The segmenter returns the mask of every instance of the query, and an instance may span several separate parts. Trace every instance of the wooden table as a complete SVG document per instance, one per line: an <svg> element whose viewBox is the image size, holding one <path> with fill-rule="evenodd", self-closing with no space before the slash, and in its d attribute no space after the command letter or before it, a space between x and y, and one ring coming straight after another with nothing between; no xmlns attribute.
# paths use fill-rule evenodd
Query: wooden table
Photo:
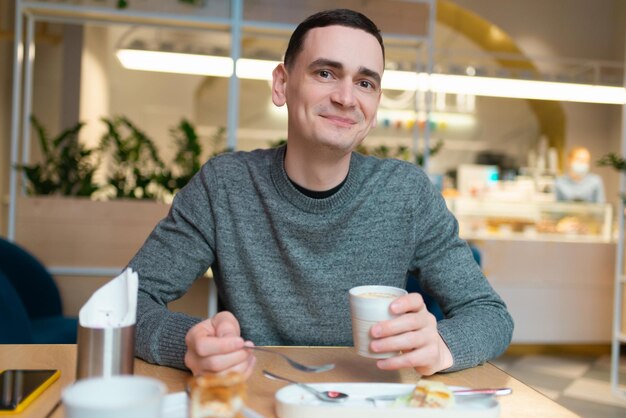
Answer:
<svg viewBox="0 0 626 418"><path fill-rule="evenodd" d="M376 369L373 360L362 358L354 354L351 348L339 347L281 347L274 348L306 363L315 364L336 362L335 370L320 374L308 374L291 369L284 361L270 354L256 353L258 361L256 368L248 384L248 406L268 418L274 418L274 393L286 384L264 378L260 372L264 368L305 382L381 382L414 383L418 376L413 370L383 371ZM74 381L76 365L76 345L0 345L0 369L61 369L61 377L21 414L13 416L21 418L64 417L63 407L59 403L61 390ZM484 365L454 373L436 375L429 378L452 385L472 387L513 387L513 395L500 398L502 418L552 417L557 418L570 418L578 416L494 366L490 364ZM182 391L189 373L166 367L152 365L137 359L135 365L135 374L155 377L166 383L170 392Z"/></svg>

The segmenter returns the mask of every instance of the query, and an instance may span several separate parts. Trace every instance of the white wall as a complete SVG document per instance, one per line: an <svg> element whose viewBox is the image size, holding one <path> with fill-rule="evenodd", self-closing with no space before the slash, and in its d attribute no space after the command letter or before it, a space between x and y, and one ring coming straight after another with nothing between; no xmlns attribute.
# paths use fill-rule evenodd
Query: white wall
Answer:
<svg viewBox="0 0 626 418"><path fill-rule="evenodd" d="M107 41L107 29L102 26L85 26L83 35L84 39L82 59L82 68L80 94L80 106L79 119L86 124L81 133L81 138L88 147L96 147L100 138L106 131L105 125L100 121L101 117L109 114L110 89L108 72L109 68Z"/></svg>
<svg viewBox="0 0 626 418"><path fill-rule="evenodd" d="M46 129L50 136L55 136L59 134L61 129L61 109L63 105L63 69L64 63L62 39L63 29L57 26L50 26L51 35L54 36L36 44L32 92L32 114L37 117ZM31 132L31 148L34 158L39 154L39 146L36 138Z"/></svg>
<svg viewBox="0 0 626 418"><path fill-rule="evenodd" d="M526 54L602 60L613 60L623 58L623 52L616 54L616 46L623 41L624 27L619 27L618 15L623 11L623 0L538 0L508 1L496 0L453 0L453 2L479 15L495 24L512 37ZM622 35L621 42L618 35L620 31Z"/></svg>

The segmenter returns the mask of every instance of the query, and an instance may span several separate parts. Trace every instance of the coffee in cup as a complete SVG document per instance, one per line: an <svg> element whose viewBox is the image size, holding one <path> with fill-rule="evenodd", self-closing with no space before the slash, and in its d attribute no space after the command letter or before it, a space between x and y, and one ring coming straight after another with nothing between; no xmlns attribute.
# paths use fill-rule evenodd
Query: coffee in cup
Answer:
<svg viewBox="0 0 626 418"><path fill-rule="evenodd" d="M408 293L406 290L400 288L385 286L368 285L353 288L349 291L353 336L355 350L359 355L370 358L388 358L398 354L393 352L375 353L370 350L370 344L372 340L370 332L372 326L378 322L395 318L396 316L391 313L389 309L391 303L397 298Z"/></svg>

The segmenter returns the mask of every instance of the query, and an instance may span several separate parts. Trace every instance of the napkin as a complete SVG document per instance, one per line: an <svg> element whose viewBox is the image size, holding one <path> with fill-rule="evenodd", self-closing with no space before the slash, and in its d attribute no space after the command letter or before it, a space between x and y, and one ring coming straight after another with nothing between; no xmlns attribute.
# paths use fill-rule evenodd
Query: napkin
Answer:
<svg viewBox="0 0 626 418"><path fill-rule="evenodd" d="M79 315L79 320L80 326L87 328L111 328L124 327L135 324L136 320L137 295L138 291L138 274L129 267L118 276L100 288L94 293L80 310Z"/></svg>

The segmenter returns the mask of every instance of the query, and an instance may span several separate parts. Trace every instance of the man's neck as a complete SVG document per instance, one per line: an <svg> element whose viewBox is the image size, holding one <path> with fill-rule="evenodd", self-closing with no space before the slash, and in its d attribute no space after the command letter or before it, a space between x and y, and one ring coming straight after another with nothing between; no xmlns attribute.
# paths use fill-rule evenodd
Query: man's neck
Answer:
<svg viewBox="0 0 626 418"><path fill-rule="evenodd" d="M336 155L335 153L316 148L315 150L307 149L288 142L284 164L288 177L295 183L304 188L313 191L324 191L332 189L342 183L347 176L350 164L351 152L344 155Z"/></svg>

